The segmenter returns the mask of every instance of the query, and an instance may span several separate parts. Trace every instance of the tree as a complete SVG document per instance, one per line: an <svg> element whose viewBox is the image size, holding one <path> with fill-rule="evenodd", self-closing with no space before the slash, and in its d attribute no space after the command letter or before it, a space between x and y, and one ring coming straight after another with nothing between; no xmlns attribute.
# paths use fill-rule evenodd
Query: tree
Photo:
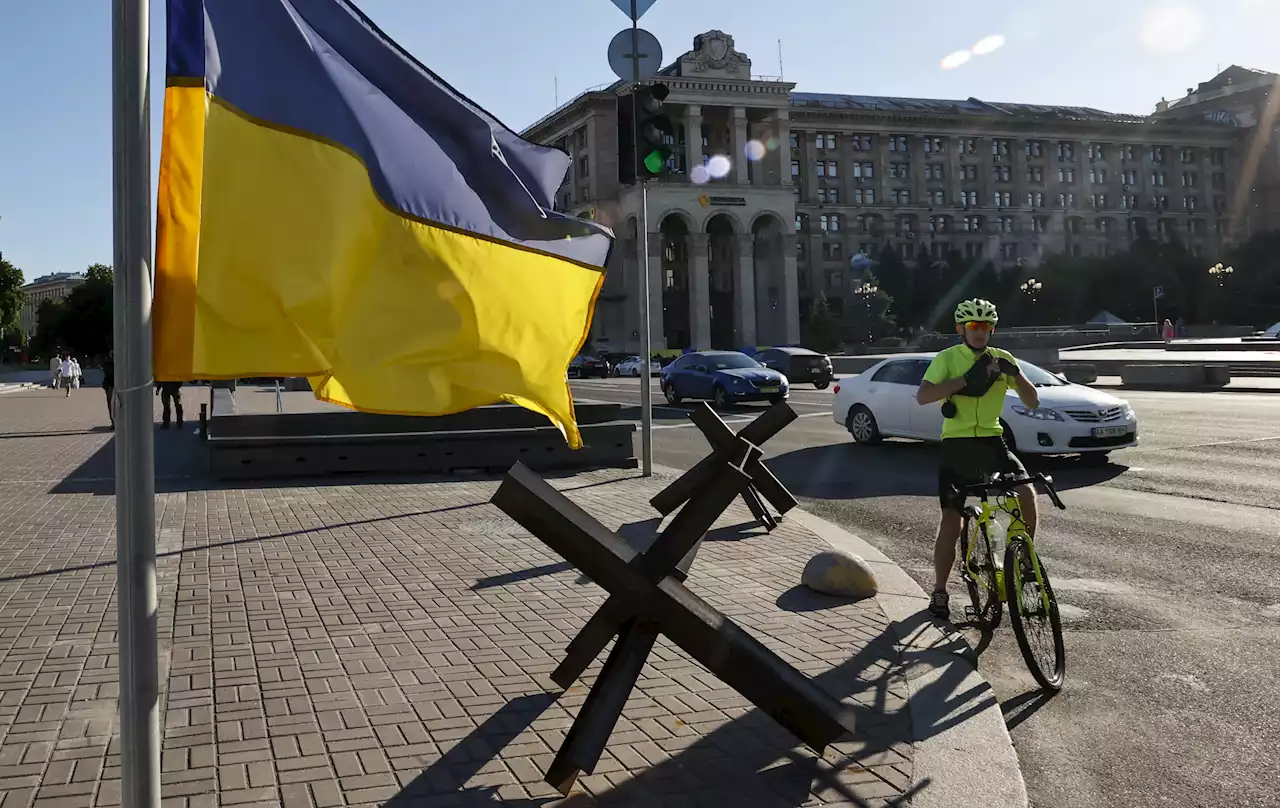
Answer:
<svg viewBox="0 0 1280 808"><path fill-rule="evenodd" d="M896 326L894 317L888 312L894 300L881 286L876 276L868 270L863 273L859 283L854 290L854 294L845 308L845 334L851 341L873 343L892 334Z"/></svg>
<svg viewBox="0 0 1280 808"><path fill-rule="evenodd" d="M22 290L24 283L23 275L20 269L7 260L0 253L0 334L5 334L19 327L19 315L24 302L24 294Z"/></svg>
<svg viewBox="0 0 1280 808"><path fill-rule="evenodd" d="M79 358L90 359L105 356L111 348L113 337L113 279L111 269L103 264L94 264L87 269L85 281L74 288L65 299L65 307L61 324L61 337L65 347Z"/></svg>
<svg viewBox="0 0 1280 808"><path fill-rule="evenodd" d="M62 301L44 299L37 310L35 332L30 341L31 353L44 359L52 358L61 347L62 332L65 307Z"/></svg>
<svg viewBox="0 0 1280 808"><path fill-rule="evenodd" d="M831 312L825 293L820 292L813 302L807 326L807 337L806 341L811 349L826 353L839 349L839 325L835 320Z"/></svg>

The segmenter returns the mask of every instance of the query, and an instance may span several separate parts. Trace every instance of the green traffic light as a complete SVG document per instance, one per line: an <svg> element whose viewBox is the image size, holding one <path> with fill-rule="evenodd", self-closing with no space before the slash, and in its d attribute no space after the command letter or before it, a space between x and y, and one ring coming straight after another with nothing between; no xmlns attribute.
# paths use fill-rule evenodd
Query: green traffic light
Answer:
<svg viewBox="0 0 1280 808"><path fill-rule="evenodd" d="M664 155L658 150L653 150L646 155L642 162L648 172L654 175L661 174L666 162Z"/></svg>

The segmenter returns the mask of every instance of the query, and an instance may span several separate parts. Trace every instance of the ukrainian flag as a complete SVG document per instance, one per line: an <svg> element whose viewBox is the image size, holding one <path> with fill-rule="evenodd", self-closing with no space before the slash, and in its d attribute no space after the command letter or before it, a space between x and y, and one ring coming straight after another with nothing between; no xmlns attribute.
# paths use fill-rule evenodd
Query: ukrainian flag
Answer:
<svg viewBox="0 0 1280 808"><path fill-rule="evenodd" d="M318 398L364 411L432 416L505 400L547 415L575 449L582 445L565 376L568 364L584 343L614 237L607 228L553 211L553 200L571 159L565 153L524 141L405 52L347 0L168 0L167 82L158 208L154 334L155 375L159 381L260 376L308 376Z"/></svg>

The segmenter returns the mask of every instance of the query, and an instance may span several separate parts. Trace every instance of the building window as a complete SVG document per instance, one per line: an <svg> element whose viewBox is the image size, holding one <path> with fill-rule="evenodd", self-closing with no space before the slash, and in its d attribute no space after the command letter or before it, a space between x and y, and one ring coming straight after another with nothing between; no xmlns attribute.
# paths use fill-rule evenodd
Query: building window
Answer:
<svg viewBox="0 0 1280 808"><path fill-rule="evenodd" d="M1184 187L1193 188L1197 186L1198 180L1197 172L1182 172L1182 186Z"/></svg>
<svg viewBox="0 0 1280 808"><path fill-rule="evenodd" d="M1212 165L1217 166L1226 166L1226 148L1212 148L1210 151L1210 160Z"/></svg>
<svg viewBox="0 0 1280 808"><path fill-rule="evenodd" d="M906 205L910 204L910 192L906 189L892 189L891 194L892 204L897 205Z"/></svg>
<svg viewBox="0 0 1280 808"><path fill-rule="evenodd" d="M1185 164L1194 163L1196 160L1196 153L1194 149L1190 148L1185 148L1180 150L1180 161Z"/></svg>
<svg viewBox="0 0 1280 808"><path fill-rule="evenodd" d="M962 220L962 231L969 233L978 233L982 232L983 226L982 216L965 216Z"/></svg>
<svg viewBox="0 0 1280 808"><path fill-rule="evenodd" d="M929 225L931 233L945 233L950 231L950 217L945 215L929 216Z"/></svg>
<svg viewBox="0 0 1280 808"><path fill-rule="evenodd" d="M909 165L908 163L893 162L889 164L889 177L892 178L906 179L908 177Z"/></svg>
<svg viewBox="0 0 1280 808"><path fill-rule="evenodd" d="M1151 162L1158 164L1163 164L1166 160L1166 147L1162 146L1151 146L1150 155Z"/></svg>
<svg viewBox="0 0 1280 808"><path fill-rule="evenodd" d="M930 204L937 206L945 205L945 191L941 189L934 189L929 191Z"/></svg>
<svg viewBox="0 0 1280 808"><path fill-rule="evenodd" d="M1137 174L1136 170L1126 170L1121 174L1122 183L1126 185L1137 185Z"/></svg>
<svg viewBox="0 0 1280 808"><path fill-rule="evenodd" d="M1106 235L1111 232L1112 228L1111 220L1106 218L1100 218L1096 220L1096 227L1099 233Z"/></svg>
<svg viewBox="0 0 1280 808"><path fill-rule="evenodd" d="M826 177L826 162L820 160L815 163L815 170L818 177Z"/></svg>
<svg viewBox="0 0 1280 808"><path fill-rule="evenodd" d="M1136 147L1133 145L1122 145L1120 148L1121 160L1128 162L1136 161Z"/></svg>
<svg viewBox="0 0 1280 808"><path fill-rule="evenodd" d="M978 150L977 142L977 138L957 138L957 150L959 154L976 154Z"/></svg>
<svg viewBox="0 0 1280 808"><path fill-rule="evenodd" d="M872 150L872 135L864 135L854 134L849 136L852 150L857 151L868 151Z"/></svg>
<svg viewBox="0 0 1280 808"><path fill-rule="evenodd" d="M789 135L790 148L794 151L799 149L799 137L797 132L792 131Z"/></svg>
<svg viewBox="0 0 1280 808"><path fill-rule="evenodd" d="M829 214L823 214L819 216L819 227L822 232L827 232L829 229Z"/></svg>
<svg viewBox="0 0 1280 808"><path fill-rule="evenodd" d="M1032 228L1034 233L1041 234L1046 233L1048 228L1048 218L1044 216L1036 216L1032 218Z"/></svg>
<svg viewBox="0 0 1280 808"><path fill-rule="evenodd" d="M866 162L858 163L856 162L852 164L852 176L855 178L872 178L874 174L874 164L870 162Z"/></svg>
<svg viewBox="0 0 1280 808"><path fill-rule="evenodd" d="M1000 183L1007 183L1011 181L1011 166L1007 165L998 165L993 167L993 173L994 181Z"/></svg>
<svg viewBox="0 0 1280 808"><path fill-rule="evenodd" d="M1027 206L1033 208L1040 208L1044 206L1044 194L1041 192L1029 192L1027 195Z"/></svg>
<svg viewBox="0 0 1280 808"><path fill-rule="evenodd" d="M1043 155L1044 142L1037 140L1028 140L1025 145L1025 149L1027 157L1042 157Z"/></svg>
<svg viewBox="0 0 1280 808"><path fill-rule="evenodd" d="M924 150L926 154L943 153L943 139L940 137L924 137L923 142Z"/></svg>
<svg viewBox="0 0 1280 808"><path fill-rule="evenodd" d="M801 213L797 213L795 219L795 231L799 233L806 232L808 231L808 218L806 214Z"/></svg>
<svg viewBox="0 0 1280 808"><path fill-rule="evenodd" d="M825 204L827 201L827 188L818 188L818 202L821 204Z"/></svg>
<svg viewBox="0 0 1280 808"><path fill-rule="evenodd" d="M1007 216L998 217L998 231L1005 234L1013 233L1015 229L1015 221L1013 217Z"/></svg>
<svg viewBox="0 0 1280 808"><path fill-rule="evenodd" d="M1018 245L1015 243L1003 243L1001 246L1001 257L1007 260L1015 260L1018 256Z"/></svg>
<svg viewBox="0 0 1280 808"><path fill-rule="evenodd" d="M1043 169L1038 166L1029 166L1026 171L1026 178L1027 182L1038 183L1043 183Z"/></svg>
<svg viewBox="0 0 1280 808"><path fill-rule="evenodd" d="M992 155L999 157L1004 157L1010 155L1010 141L1006 139L997 138L992 140Z"/></svg>
<svg viewBox="0 0 1280 808"><path fill-rule="evenodd" d="M963 206L977 206L978 202L977 190L965 190L960 192L960 201Z"/></svg>
<svg viewBox="0 0 1280 808"><path fill-rule="evenodd" d="M925 178L928 180L942 180L945 178L944 165L940 163L925 164Z"/></svg>
<svg viewBox="0 0 1280 808"><path fill-rule="evenodd" d="M995 192L993 195L993 204L997 207L1012 207L1011 196L1011 192Z"/></svg>
<svg viewBox="0 0 1280 808"><path fill-rule="evenodd" d="M1165 186L1167 177L1166 172L1162 171L1153 171L1151 174L1151 185L1157 187Z"/></svg>
<svg viewBox="0 0 1280 808"><path fill-rule="evenodd" d="M896 153L908 153L908 138L905 136L889 136L889 151Z"/></svg>
<svg viewBox="0 0 1280 808"><path fill-rule="evenodd" d="M1184 209L1189 212L1197 212L1197 197L1193 196L1186 196L1184 199Z"/></svg>
<svg viewBox="0 0 1280 808"><path fill-rule="evenodd" d="M1079 235L1081 231L1081 219L1073 217L1066 220L1066 229L1068 233L1075 235Z"/></svg>
<svg viewBox="0 0 1280 808"><path fill-rule="evenodd" d="M1104 144L1094 143L1088 146L1088 154L1089 160L1094 162L1106 160L1106 150Z"/></svg>
<svg viewBox="0 0 1280 808"><path fill-rule="evenodd" d="M834 160L827 161L827 177L834 178L838 177L838 161Z"/></svg>
<svg viewBox="0 0 1280 808"><path fill-rule="evenodd" d="M1059 168L1058 170L1059 182L1065 184L1075 184L1075 175L1074 168Z"/></svg>
<svg viewBox="0 0 1280 808"><path fill-rule="evenodd" d="M823 250L824 258L829 260L842 258L842 245L838 242L823 242Z"/></svg>
<svg viewBox="0 0 1280 808"><path fill-rule="evenodd" d="M1076 208L1076 195L1072 193L1059 194L1058 200L1060 209Z"/></svg>
<svg viewBox="0 0 1280 808"><path fill-rule="evenodd" d="M960 177L962 181L976 181L977 177L977 166L972 164L968 165L959 165Z"/></svg>
<svg viewBox="0 0 1280 808"><path fill-rule="evenodd" d="M827 189L828 200L832 204L840 204L840 197L839 188L832 187Z"/></svg>
<svg viewBox="0 0 1280 808"><path fill-rule="evenodd" d="M798 178L800 175L800 162L794 159L791 163L791 174L793 178Z"/></svg>
<svg viewBox="0 0 1280 808"><path fill-rule="evenodd" d="M1107 194L1092 194L1090 198L1090 204L1093 209L1106 209L1108 205L1108 198Z"/></svg>
<svg viewBox="0 0 1280 808"><path fill-rule="evenodd" d="M1107 181L1107 170L1104 168L1090 168L1090 184L1105 184Z"/></svg>
<svg viewBox="0 0 1280 808"><path fill-rule="evenodd" d="M965 243L965 257L971 260L978 259L983 257L983 244L980 242L976 243L972 242Z"/></svg>
<svg viewBox="0 0 1280 808"><path fill-rule="evenodd" d="M870 205L875 204L875 193L874 189L868 188L859 188L854 188L853 197L855 204L866 204Z"/></svg>
<svg viewBox="0 0 1280 808"><path fill-rule="evenodd" d="M1074 142L1062 141L1058 143L1058 157L1059 161L1072 161L1075 159Z"/></svg>

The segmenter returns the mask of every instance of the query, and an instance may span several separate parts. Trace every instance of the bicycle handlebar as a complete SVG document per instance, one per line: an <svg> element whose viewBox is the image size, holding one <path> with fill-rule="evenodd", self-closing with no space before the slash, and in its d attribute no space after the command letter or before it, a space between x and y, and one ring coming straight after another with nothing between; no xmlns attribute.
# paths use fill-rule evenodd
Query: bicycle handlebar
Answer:
<svg viewBox="0 0 1280 808"><path fill-rule="evenodd" d="M1066 506L1059 497L1053 484L1053 477L1041 473L1023 478L1014 478L1006 476L1001 476L988 482L966 486L962 490L965 495L980 496L989 496L1003 494L1011 494L1013 488L1025 484L1040 483L1056 508L1065 510Z"/></svg>

